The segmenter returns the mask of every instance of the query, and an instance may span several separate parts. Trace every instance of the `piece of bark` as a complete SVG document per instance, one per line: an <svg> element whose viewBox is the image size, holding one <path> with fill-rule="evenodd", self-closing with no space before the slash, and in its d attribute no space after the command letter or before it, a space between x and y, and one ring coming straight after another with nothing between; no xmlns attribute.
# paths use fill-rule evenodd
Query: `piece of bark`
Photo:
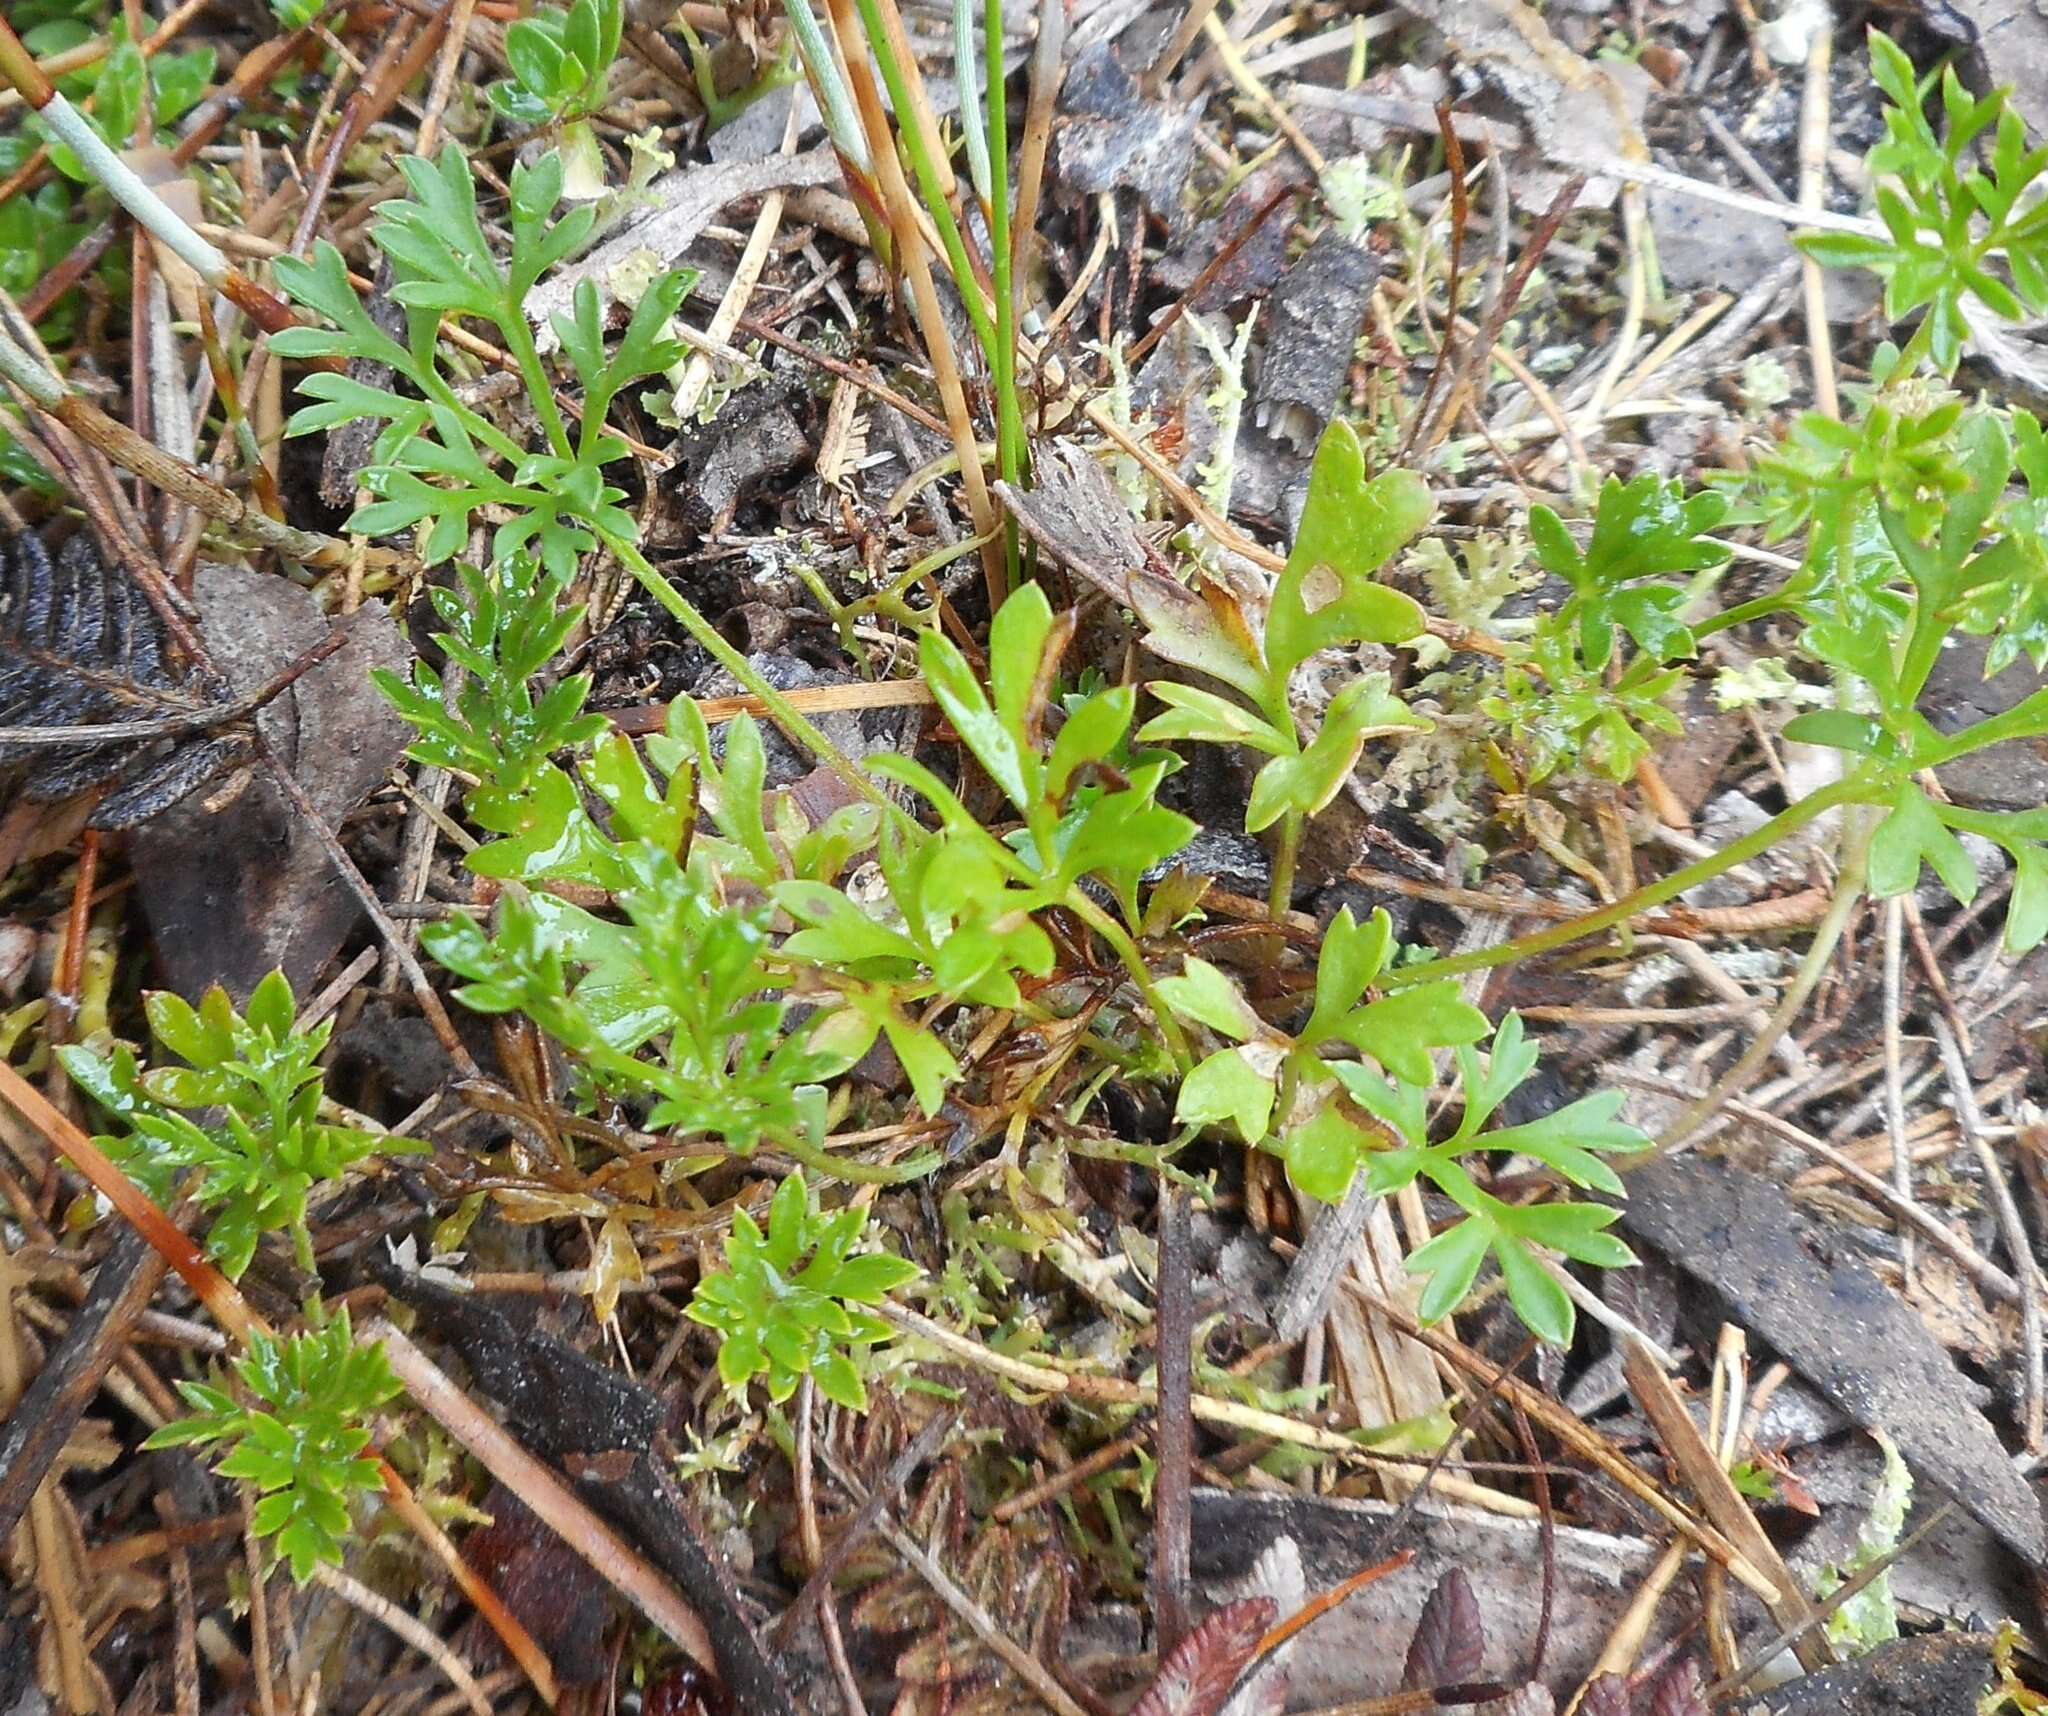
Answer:
<svg viewBox="0 0 2048 1716"><path fill-rule="evenodd" d="M95 1272L90 1290L71 1323L0 1428L0 1542L7 1541L121 1349L129 1329L149 1301L167 1269L163 1259L135 1231L123 1227Z"/></svg>
<svg viewBox="0 0 2048 1716"><path fill-rule="evenodd" d="M1892 1641L1850 1664L1796 1680L1768 1694L1737 1697L1727 1708L1736 1716L1971 1716L1993 1678L1993 1637L1985 1634L1940 1634Z"/></svg>
<svg viewBox="0 0 2048 1716"><path fill-rule="evenodd" d="M1912 1468L1960 1501L2032 1566L2048 1565L2048 1541L2039 1500L2018 1472L1946 1353L1925 1326L1846 1246L1811 1228L1777 1185L1725 1161L1687 1154L1662 1160L1632 1172L1619 1226L1725 1296L1736 1319L1766 1342L1857 1424L1889 1433Z"/></svg>
<svg viewBox="0 0 2048 1716"><path fill-rule="evenodd" d="M1395 1548L1415 1547L1415 1559L1374 1585L1365 1596L1325 1615L1289 1661L1289 1706L1305 1710L1399 1691L1407 1652L1427 1600L1444 1574L1455 1566L1485 1577L1477 1588L1485 1632L1483 1679L1511 1686L1526 1673L1526 1655L1536 1632L1543 1551L1539 1524L1421 1501L1410 1518L1411 1528L1394 1544L1382 1540L1397 1510L1389 1503L1198 1489L1194 1497L1193 1574L1196 1590L1223 1593L1246 1576L1266 1548L1284 1535L1297 1541L1307 1591L1324 1591ZM1576 1684L1589 1672L1657 1556L1657 1544L1559 1525L1555 1532L1557 1591L1545 1679ZM1681 1622L1668 1604L1654 1622L1645 1649L1655 1649Z"/></svg>

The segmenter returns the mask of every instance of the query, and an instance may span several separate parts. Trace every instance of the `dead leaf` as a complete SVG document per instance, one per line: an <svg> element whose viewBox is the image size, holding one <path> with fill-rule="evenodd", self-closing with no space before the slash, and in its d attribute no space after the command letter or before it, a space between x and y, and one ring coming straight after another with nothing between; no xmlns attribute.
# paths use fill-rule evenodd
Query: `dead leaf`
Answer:
<svg viewBox="0 0 2048 1716"><path fill-rule="evenodd" d="M1289 268L1269 300L1266 347L1259 368L1254 397L1256 423L1305 451L1312 448L1337 407L1372 291L1380 280L1381 264L1378 257L1333 228L1325 231Z"/></svg>
<svg viewBox="0 0 2048 1716"><path fill-rule="evenodd" d="M1211 1615L1169 1654L1152 1683L1130 1712L1130 1716L1213 1716L1250 1659L1279 1611L1272 1598L1253 1598L1230 1604Z"/></svg>
<svg viewBox="0 0 2048 1716"><path fill-rule="evenodd" d="M1068 188L1086 194L1123 190L1135 191L1147 208L1177 230L1188 220L1182 201L1194 163L1197 113L1185 104L1142 100L1133 77L1106 47L1080 56L1068 68L1061 100L1063 119L1056 132L1053 161L1056 178Z"/></svg>
<svg viewBox="0 0 2048 1716"><path fill-rule="evenodd" d="M1681 1657L1661 1677L1649 1701L1648 1716L1708 1716L1708 1709L1697 1665L1691 1658Z"/></svg>
<svg viewBox="0 0 2048 1716"><path fill-rule="evenodd" d="M1403 1676L1403 1686L1416 1691L1475 1682L1481 1673L1486 1642L1482 1616L1465 1571L1455 1567L1445 1570L1425 1604L1408 1651Z"/></svg>
<svg viewBox="0 0 2048 1716"><path fill-rule="evenodd" d="M193 997L216 981L242 999L265 973L279 967L303 994L361 917L361 907L334 869L320 840L289 807L276 783L260 771L245 791L216 812L195 797L156 817L133 837L134 871L167 986ZM381 606L373 604L347 619L348 642L265 707L258 726L330 827L336 827L399 761L408 730L368 681L373 667L403 671L411 656L407 644ZM251 691L300 656L329 630L312 596L283 578L209 562L197 570L194 591L204 635L232 691Z"/></svg>
<svg viewBox="0 0 2048 1716"><path fill-rule="evenodd" d="M647 1278L642 1260L627 1224L618 1214L605 1218L598 1234L589 1269L589 1290L594 1314L600 1322L609 1322L615 1313L620 1294L625 1285L643 1283Z"/></svg>
<svg viewBox="0 0 2048 1716"><path fill-rule="evenodd" d="M1633 1705L1627 1683L1621 1676L1604 1673L1591 1683L1579 1707L1579 1716L1634 1716Z"/></svg>

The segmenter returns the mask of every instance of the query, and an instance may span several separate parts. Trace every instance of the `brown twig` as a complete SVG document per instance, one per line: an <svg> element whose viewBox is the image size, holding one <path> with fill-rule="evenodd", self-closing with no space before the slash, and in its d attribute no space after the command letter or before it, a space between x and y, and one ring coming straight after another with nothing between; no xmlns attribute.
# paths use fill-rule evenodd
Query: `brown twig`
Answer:
<svg viewBox="0 0 2048 1716"><path fill-rule="evenodd" d="M167 1269L164 1260L134 1230L124 1230L95 1271L91 1291L64 1335L0 1427L0 1543L9 1540L29 1502L80 1419Z"/></svg>
<svg viewBox="0 0 2048 1716"><path fill-rule="evenodd" d="M403 1334L381 1318L361 1331L364 1343L381 1342L393 1370L415 1402L587 1562L659 1630L701 1666L716 1672L716 1656L704 1623L645 1560L467 1396Z"/></svg>
<svg viewBox="0 0 2048 1716"><path fill-rule="evenodd" d="M850 1521L838 1533L834 1543L812 1571L794 1601L766 1628L765 1641L773 1649L786 1649L795 1629L810 1610L828 1596L834 1577L875 1526L884 1508L890 1505L918 1468L933 1458L950 1437L958 1420L953 1412L937 1414L890 1465Z"/></svg>
<svg viewBox="0 0 2048 1716"><path fill-rule="evenodd" d="M1186 1190L1163 1177L1159 1181L1156 1310L1158 1405L1154 1426L1157 1466L1154 1487L1154 1552L1151 1579L1152 1612L1161 1658L1175 1649L1193 1626L1189 1610L1192 1519L1192 1347L1194 1332L1194 1300L1190 1252L1190 1210Z"/></svg>
<svg viewBox="0 0 2048 1716"><path fill-rule="evenodd" d="M815 1498L815 1446L816 1390L813 1378L807 1373L800 1382L796 1404L796 1442L794 1461L799 1534L806 1565L814 1574L824 1559ZM820 1636L849 1716L867 1716L866 1706L846 1652L835 1604L828 1591L816 1607Z"/></svg>
<svg viewBox="0 0 2048 1716"><path fill-rule="evenodd" d="M1714 1525L1777 1586L1778 1596L1770 1611L1782 1627L1797 1628L1810 1619L1810 1608L1803 1591L1697 1427L1676 1387L1641 1343L1626 1339L1622 1342L1623 1368L1629 1387L1677 1471ZM1804 1631L1796 1651L1803 1668L1812 1673L1833 1661L1824 1639Z"/></svg>

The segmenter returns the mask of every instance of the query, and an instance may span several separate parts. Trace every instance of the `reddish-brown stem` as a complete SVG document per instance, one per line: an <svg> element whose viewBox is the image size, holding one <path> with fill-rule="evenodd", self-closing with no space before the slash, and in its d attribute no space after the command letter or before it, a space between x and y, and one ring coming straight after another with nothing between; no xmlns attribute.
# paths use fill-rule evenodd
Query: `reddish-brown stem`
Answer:
<svg viewBox="0 0 2048 1716"><path fill-rule="evenodd" d="M198 1246L75 1125L5 1062L0 1060L0 1096L54 1147L61 1152L166 1261L201 1301L219 1325L245 1344L253 1333L270 1331L230 1281L203 1255Z"/></svg>

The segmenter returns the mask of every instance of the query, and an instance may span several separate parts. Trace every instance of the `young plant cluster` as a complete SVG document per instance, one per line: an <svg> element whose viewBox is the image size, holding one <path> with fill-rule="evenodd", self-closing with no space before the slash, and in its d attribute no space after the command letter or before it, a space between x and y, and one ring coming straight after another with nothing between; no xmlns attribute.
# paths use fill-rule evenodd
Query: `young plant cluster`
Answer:
<svg viewBox="0 0 2048 1716"><path fill-rule="evenodd" d="M1629 903L1636 910L1670 899L1842 807L1859 807L1846 883L1885 898L1913 889L1926 868L1964 905L1981 884L1963 835L2001 847L2015 874L2004 926L2007 948L2022 953L2048 936L2048 815L1968 809L1926 789L1932 771L1996 744L2048 734L2048 693L2037 692L1958 732L1937 731L1920 706L1945 644L1959 632L1987 639L1986 673L2048 660L2048 439L2034 414L1969 400L1948 385L1970 341L1996 338L1997 323L2048 309L2048 204L2039 195L2048 149L2029 149L2006 90L1973 98L1951 69L1919 81L1894 43L1872 33L1872 69L1888 100L1885 138L1870 156L1883 235L1819 234L1800 244L1826 265L1869 267L1885 280L1888 313L1918 318L1904 348L1881 346L1844 420L1806 412L1748 473L1691 496L1652 476L1603 486L1586 549L1548 508L1531 508L1530 533L1542 569L1565 582L1567 598L1503 648L1507 663L1480 710L1504 725L1526 782L1571 769L1626 781L1651 754L1651 733L1678 730L1666 699L1705 640L1749 621L1789 619L1819 685L1785 682L1808 707L1784 723L1784 736L1842 752L1842 778L1790 805L1746 839L1645 889ZM1708 533L1725 524L1758 524L1769 543L1801 542L1798 566L1765 594L1716 609L1712 586L1730 551ZM1938 83L1942 133L1926 111Z"/></svg>
<svg viewBox="0 0 2048 1716"><path fill-rule="evenodd" d="M295 996L281 971L261 980L241 1013L218 986L207 991L197 1008L164 991L146 997L146 1014L158 1048L186 1063L140 1065L132 1050L118 1044L104 1057L76 1044L58 1051L67 1074L124 1129L94 1142L160 1206L191 1193L210 1215L205 1250L231 1281L244 1275L265 1235L285 1233L301 1270L313 1274L307 1203L318 1192L338 1188L352 1167L375 1155L420 1153L426 1146L403 1138L325 1122L321 1062L332 1024L294 1030ZM146 1445L225 1447L220 1473L252 1483L260 1495L251 1522L303 1584L322 1565L340 1562L352 1496L381 1487L377 1462L368 1456L367 1415L399 1392L380 1348L356 1343L346 1310L328 1319L316 1294L308 1301L308 1331L283 1338L255 1329L233 1371L243 1398L221 1385L182 1381L178 1387L194 1414L158 1429Z"/></svg>
<svg viewBox="0 0 2048 1716"><path fill-rule="evenodd" d="M572 1069L571 1105L606 1105L673 1144L650 1200L717 1163L768 1153L794 1162L760 1227L743 1211L687 1312L718 1335L721 1380L784 1401L802 1381L857 1411L888 1323L873 1310L919 1274L883 1247L861 1200L823 1209L823 1182L893 1183L933 1172L938 1151L862 1156L834 1141L852 1069L884 1043L926 1118L964 1096L966 1027L991 1010L1052 1025L1060 979L1084 969L1098 989L1086 1042L1123 1076L1170 1094L1179 1150L1204 1132L1276 1157L1294 1188L1322 1202L1427 1183L1460 1213L1412 1257L1427 1320L1454 1312L1491 1259L1514 1310L1544 1340L1569 1342L1574 1319L1555 1259L1613 1268L1630 1262L1608 1203L1504 1201L1476 1169L1488 1157L1536 1162L1564 1187L1621 1195L1612 1161L1648 1144L1601 1091L1535 1120L1497 1124L1538 1063L1518 1017L1489 1022L1454 978L1626 920L1839 808L1860 851L1841 885L1897 895L1929 868L1964 902L1979 884L1963 835L2002 846L2016 869L2005 937L2018 950L2048 939L2048 812L1975 812L1927 791L1929 771L1998 741L2048 734L2048 692L1955 734L1938 733L1918 707L1944 641L1960 629L1989 639L1991 670L2048 659L2048 439L2035 417L1963 401L1946 388L1978 318L2048 310L2048 206L2031 193L2044 168L2000 94L1976 100L1945 74L1940 136L1902 54L1873 38L1888 134L1873 158L1885 237L1809 240L1823 262L1876 269L1893 315L1920 317L1904 351L1885 351L1847 421L1807 415L1750 477L1698 494L1651 476L1603 486L1583 538L1549 508L1531 509L1529 539L1563 599L1496 647L1504 662L1483 703L1531 786L1578 769L1626 782L1676 724L1666 701L1707 639L1751 619L1789 617L1826 696L1784 732L1843 753L1842 775L1745 839L1571 926L1479 955L1433 960L1397 944L1387 914L1339 914L1323 931L1307 995L1215 959L1191 936L1206 884L1177 870L1198 828L1166 800L1185 744L1219 745L1254 760L1244 827L1274 836L1273 919L1285 919L1305 829L1343 791L1367 745L1429 730L1383 667L1358 671L1308 720L1296 682L1306 670L1424 641L1428 616L1379 574L1428 524L1428 486L1401 469L1369 477L1358 436L1340 421L1323 438L1295 547L1264 600L1162 579L1131 584L1131 604L1150 654L1205 681L1063 682L1077 621L1028 581L995 606L981 663L932 622L917 636L918 666L962 759L954 773L893 753L852 774L853 801L814 819L768 784L766 745L748 715L713 730L687 697L641 747L586 711L590 679L555 666L581 615L566 594L593 551L624 562L719 659L749 672L638 554L636 524L605 471L629 451L606 421L622 392L682 358L670 328L688 279L663 275L610 337L588 282L553 325L577 405L568 412L524 316L535 283L588 242L596 215L570 208L559 154L512 169L501 263L461 150L399 163L412 197L382 204L373 229L407 325L399 340L370 319L333 247L275 265L284 289L325 323L274 335L278 356L383 365L391 389L317 369L291 432L381 421L357 534L415 533L428 566L452 560L490 523L488 563L432 595L449 664L378 682L415 734L411 755L458 777L480 843L464 861L497 897L489 921L454 914L421 936L472 1009L531 1020ZM214 1215L207 1244L232 1277L279 1231L309 1271L308 1198L370 1154L409 1145L321 1120L322 1028L294 1034L291 990L273 976L238 1015L223 995L149 1002L152 1033L185 1067L66 1049L70 1076L124 1126L104 1147L160 1199L189 1187ZM301 1578L338 1553L352 1495L375 1481L362 1420L395 1391L381 1358L317 1313L300 1337L254 1340L231 1388L185 1385L196 1414L160 1439L232 1449L221 1468L264 1492L257 1518ZM616 0L579 0L512 25L498 111L522 124L581 123L600 103L623 20ZM913 124L900 137L990 363L1002 475L1022 476L1006 183L988 184L994 301L986 301L926 139ZM487 325L525 386L531 441L466 399L442 338L455 317ZM1796 570L1761 598L1713 608L1732 522L1805 544ZM918 110L874 0L860 8L900 119ZM1005 173L1000 96L968 109L994 174ZM778 723L812 741L804 722L759 686Z"/></svg>
<svg viewBox="0 0 2048 1716"><path fill-rule="evenodd" d="M1448 980L1373 993L1402 956L1383 912L1362 925L1342 914L1325 934L1311 1013L1291 1036L1261 1016L1223 969L1187 952L1161 959L1192 904L1185 891L1156 886L1197 830L1158 796L1179 758L1160 741L1250 742L1266 753L1247 820L1299 830L1339 789L1368 737L1421 725L1378 677L1338 696L1306 744L1297 736L1287 700L1292 673L1320 649L1419 633L1421 610L1370 576L1427 518L1427 492L1405 473L1365 482L1358 443L1340 428L1318 457L1303 538L1259 631L1160 607L1153 645L1211 669L1252 707L1163 679L1147 687L1168 710L1137 733L1138 686L1055 696L1073 625L1033 583L1008 599L992 621L985 679L937 628L920 636L922 674L959 742L1004 803L993 820L921 761L890 754L872 766L925 804L929 821L861 803L812 826L765 791L762 738L749 717L730 722L718 747L692 701L679 698L644 756L622 735L597 739L567 771L546 754L582 728L585 681L572 677L533 699L531 660L575 618L555 611L556 587L518 559L441 597L445 646L469 677L450 707L430 669L384 688L420 734L413 755L464 775L471 821L495 834L466 863L507 887L491 927L462 916L429 927L423 942L479 1011L524 1013L569 1053L592 1094L630 1102L693 1159L774 1149L837 1179L908 1178L935 1165L928 1153L883 1168L828 1150L829 1084L885 1039L925 1114L937 1115L963 1070L933 1019L959 1006L1023 1009L1057 965L1054 916L1086 925L1118 959L1139 1000L1126 1025L1159 1032L1185 1129L1219 1127L1276 1156L1305 1195L1337 1201L1363 1167L1383 1191L1423 1175L1466 1211L1466 1222L1416 1266L1444 1272L1428 1301L1439 1316L1463 1298L1485 1254L1501 1259L1513 1304L1547 1338L1568 1339L1572 1312L1531 1246L1606 1265L1626 1261L1605 1206L1561 1204L1521 1211L1489 1197L1458 1161L1488 1151L1536 1156L1574 1185L1620 1189L1597 1154L1642 1148L1642 1135L1612 1121L1617 1097L1588 1098L1543 1125L1481 1130L1535 1058L1511 1019L1483 1061L1474 1050L1488 1024ZM1419 1120L1441 1056L1453 1051L1469 1089L1463 1127L1432 1147ZM883 895L862 905L843 886L848 865L872 850ZM548 890L564 882L602 891L617 909L608 917ZM1337 592L1311 609L1303 590L1312 577L1336 579Z"/></svg>
<svg viewBox="0 0 2048 1716"><path fill-rule="evenodd" d="M201 1207L212 1212L206 1250L231 1281L245 1273L263 1236L279 1231L289 1238L298 1267L310 1274L314 1266L307 1214L314 1189L339 1184L350 1168L376 1154L419 1154L425 1147L411 1140L322 1120L323 1076L319 1062L332 1032L331 1020L297 1032L293 991L281 972L271 972L253 990L245 1012L237 1013L221 987L209 988L196 1008L168 991L148 995L144 1009L157 1046L187 1063L140 1065L132 1049L116 1044L105 1057L76 1044L58 1050L69 1078L126 1128L95 1142L158 1203L173 1202L192 1173Z"/></svg>

